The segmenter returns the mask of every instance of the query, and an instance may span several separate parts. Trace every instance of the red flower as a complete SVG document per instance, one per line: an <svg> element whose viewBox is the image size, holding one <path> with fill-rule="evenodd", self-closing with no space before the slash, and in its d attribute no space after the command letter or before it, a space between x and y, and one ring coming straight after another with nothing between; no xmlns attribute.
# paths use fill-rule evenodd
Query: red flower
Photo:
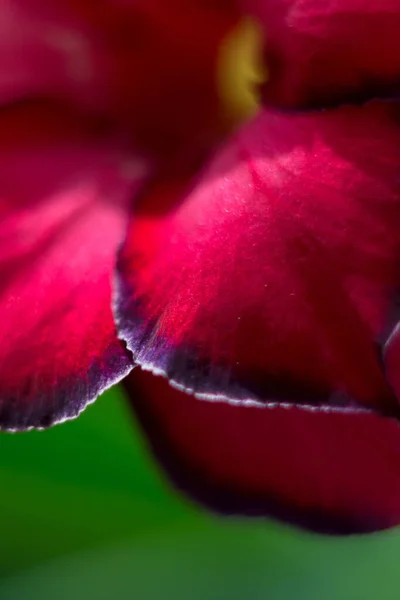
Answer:
<svg viewBox="0 0 400 600"><path fill-rule="evenodd" d="M2 336L0 416L4 427L43 426L75 415L102 390L139 365L127 381L133 405L154 450L177 484L216 510L247 514L271 515L323 531L370 531L400 523L399 335L398 328L400 196L400 104L396 101L400 55L394 26L400 10L395 2L365 7L365 2L242 0L242 9L256 16L266 31L265 54L269 73L259 114L226 140L202 170L192 169L221 136L214 79L216 56L222 37L236 21L229 3L199 1L195 8L177 0L167 9L151 0L148 4L104 2L104 10L91 10L91 3L69 3L71 19L77 19L98 65L82 89L68 69L49 72L39 87L47 97L62 98L64 105L24 104L3 110L4 122L0 182L5 200L0 236L3 241L4 288L1 309ZM384 34L386 44L375 54L366 43ZM144 60L132 52L131 41L143 38ZM112 319L110 296L115 253L122 238L114 279ZM126 233L126 218L133 195L136 201Z"/></svg>

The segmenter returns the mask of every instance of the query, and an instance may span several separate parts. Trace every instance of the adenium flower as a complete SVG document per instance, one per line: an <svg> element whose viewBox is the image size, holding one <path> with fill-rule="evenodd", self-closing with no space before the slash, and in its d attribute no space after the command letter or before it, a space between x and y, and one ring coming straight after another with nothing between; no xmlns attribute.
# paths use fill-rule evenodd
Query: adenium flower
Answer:
<svg viewBox="0 0 400 600"><path fill-rule="evenodd" d="M203 25L219 22L211 51L199 51L184 23L173 68L180 90L197 90L180 101L181 111L174 112L179 96L172 94L164 114L160 95L146 94L149 73L123 53L113 51L116 37L102 34L113 20L100 19L90 2L73 2L69 19L77 19L97 65L83 90L68 69L55 68L38 82L27 76L27 93L58 99L33 103L18 92L24 103L9 102L15 87L6 85L0 183L5 200L0 228L3 250L2 344L0 363L0 420L5 428L42 427L75 415L104 389L133 371L125 381L134 408L154 451L176 484L213 509L237 514L270 515L319 530L333 532L371 531L400 523L399 337L398 319L400 203L400 106L397 99L400 70L400 45L395 25L400 16L399 0L364 3L359 0L242 0L239 9L257 19L265 35L265 59L268 73L258 114L214 148L222 133L209 73L214 77L216 49L237 18L231 3L220 3L224 26L209 13ZM183 0L176 13L150 10L157 23L182 23ZM114 3L115 13L137 6L138 2ZM129 25L133 16L124 12L125 40L130 40ZM197 57L206 70L183 68ZM164 56L156 36L151 56ZM206 153L210 154L208 164L194 170ZM382 39L382 48L372 49L371 40ZM38 60L48 56L47 49L38 48Z"/></svg>

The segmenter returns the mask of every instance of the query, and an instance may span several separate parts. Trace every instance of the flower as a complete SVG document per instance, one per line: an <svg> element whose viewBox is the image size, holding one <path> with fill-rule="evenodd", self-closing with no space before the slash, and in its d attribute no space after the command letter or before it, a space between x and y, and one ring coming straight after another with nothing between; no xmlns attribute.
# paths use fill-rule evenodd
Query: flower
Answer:
<svg viewBox="0 0 400 600"><path fill-rule="evenodd" d="M158 73L159 37L167 24L183 23L184 0L176 0L175 18L152 0L143 13L160 23L148 62L142 63L108 40L134 38L103 35L113 20L99 18L96 11L74 12L89 30L99 67L87 81L94 97L67 76L48 88L69 99L70 112L44 106L15 105L8 109L4 157L6 190L12 190L13 208L2 220L9 272L4 304L3 339L9 339L0 376L7 400L0 403L2 422L9 427L41 426L75 415L101 391L136 368L126 380L134 409L156 453L176 484L214 509L237 514L270 515L314 529L330 532L371 531L400 523L399 337L397 301L400 216L400 110L396 97L400 70L400 46L394 25L400 14L398 2L386 0L378 6L355 0L327 3L322 0L240 0L241 11L258 19L266 40L263 50L269 77L261 89L262 105L257 114L215 148L227 126L218 117L215 87L209 83L224 32L231 31L236 19L231 2L218 4L226 18L212 18L217 25L211 52L198 51L188 21L169 40L182 42L160 74L165 91L166 104L160 102L148 72ZM383 33L385 42L378 53L367 44ZM116 15L124 14L124 28L137 21L115 4ZM34 109L38 126L32 129L22 122ZM117 253L112 312L110 276ZM26 132L35 139L34 153L27 151ZM118 126L111 137L109 123L123 124L123 145ZM188 94L176 112L177 90ZM200 12L218 5L199 0ZM108 91L97 104L99 85ZM40 172L38 162L51 143ZM123 5L136 15L137 3Z"/></svg>

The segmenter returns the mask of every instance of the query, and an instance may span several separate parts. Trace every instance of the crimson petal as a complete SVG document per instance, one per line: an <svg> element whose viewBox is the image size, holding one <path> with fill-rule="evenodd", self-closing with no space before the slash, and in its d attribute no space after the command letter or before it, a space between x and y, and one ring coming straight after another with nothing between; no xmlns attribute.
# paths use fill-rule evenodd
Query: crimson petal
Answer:
<svg viewBox="0 0 400 600"><path fill-rule="evenodd" d="M111 312L111 279L117 246L123 236L126 226L128 200L137 185L133 164L129 174L127 161L111 142L107 144L101 131L91 128L64 110L40 102L3 109L0 115L0 339L0 428L21 429L46 426L75 416L103 390L128 373L131 367L131 359L123 345L117 338Z"/></svg>
<svg viewBox="0 0 400 600"><path fill-rule="evenodd" d="M119 330L138 364L156 373L162 373L182 389L210 398L218 397L238 401L279 401L353 409L358 406L397 416L399 407L384 377L379 356L381 340L391 326L392 301L398 284L398 261L400 215L398 166L400 157L399 105L375 102L359 108L349 107L313 114L292 114L264 111L230 141L190 190L187 182L159 181L147 190L139 204L119 259L119 278L115 309Z"/></svg>
<svg viewBox="0 0 400 600"><path fill-rule="evenodd" d="M134 410L149 439L150 446L175 485L208 507L221 513L274 517L321 532L338 534L368 532L400 524L400 426L396 421L364 413L333 413L290 407L245 407L219 402L202 401L171 388L164 379L135 369L126 381Z"/></svg>
<svg viewBox="0 0 400 600"><path fill-rule="evenodd" d="M244 10L259 18L266 31L266 57L270 77L265 89L267 100L281 106L300 107L312 107L333 105L345 101L387 96L398 96L400 89L400 40L398 34L400 26L400 0L337 0L330 2L323 0L240 0Z"/></svg>

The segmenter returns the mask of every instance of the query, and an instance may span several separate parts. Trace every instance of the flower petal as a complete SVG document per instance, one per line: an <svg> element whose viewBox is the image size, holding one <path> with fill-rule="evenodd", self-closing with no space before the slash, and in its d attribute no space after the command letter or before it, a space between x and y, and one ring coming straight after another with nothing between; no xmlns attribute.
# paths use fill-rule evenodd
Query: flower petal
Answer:
<svg viewBox="0 0 400 600"><path fill-rule="evenodd" d="M196 183L159 181L147 190L139 204L119 260L119 288L115 307L119 329L137 363L156 373L161 372L182 388L207 397L221 396L233 400L289 401L338 407L359 405L397 416L399 407L386 383L378 354L382 337L388 329L393 297L398 284L398 263L400 216L398 165L400 157L399 106L376 102L360 108L350 107L319 113L290 115L265 110L224 148Z"/></svg>
<svg viewBox="0 0 400 600"><path fill-rule="evenodd" d="M0 428L19 429L45 426L74 417L102 391L128 373L131 367L131 360L122 343L117 339L110 306L111 290L110 280L114 266L116 249L126 228L127 203L137 184L134 165L129 166L111 142L107 146L103 133L80 122L76 116L46 104L36 103L3 109L0 115L0 337Z"/></svg>
<svg viewBox="0 0 400 600"><path fill-rule="evenodd" d="M323 0L241 0L243 9L258 18L265 27L266 37L266 57L269 75L265 90L267 100L281 106L304 107L331 106L341 102L387 96L398 96L400 89L400 40L398 34L400 26L400 0L376 0L368 2L361 0L337 0L330 2Z"/></svg>
<svg viewBox="0 0 400 600"><path fill-rule="evenodd" d="M150 446L174 483L206 506L223 513L274 517L321 532L334 533L368 532L400 524L400 426L396 421L367 413L349 414L305 410L297 407L245 407L219 402L202 401L171 388L164 379L136 369L127 379L132 406L149 439Z"/></svg>

